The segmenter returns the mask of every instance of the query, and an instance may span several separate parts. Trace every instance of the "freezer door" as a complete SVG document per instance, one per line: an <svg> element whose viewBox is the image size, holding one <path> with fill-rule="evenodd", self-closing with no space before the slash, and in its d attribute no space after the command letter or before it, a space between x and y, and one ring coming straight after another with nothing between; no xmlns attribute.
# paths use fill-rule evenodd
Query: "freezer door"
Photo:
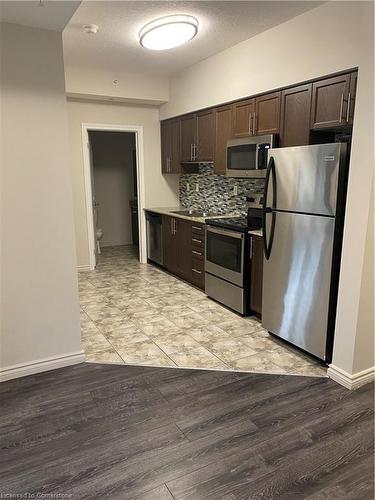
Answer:
<svg viewBox="0 0 375 500"><path fill-rule="evenodd" d="M270 177L267 193L266 205L278 210L334 216L336 211L339 171L345 164L346 154L346 144L338 143L271 149L268 156L274 159L275 175ZM273 182L276 182L276 199L273 199Z"/></svg>
<svg viewBox="0 0 375 500"><path fill-rule="evenodd" d="M325 360L330 287L335 219L330 217L315 216L277 212L274 215L274 235L269 260L264 259L263 280L263 293L262 324L267 330L318 357ZM267 214L267 233L271 231L272 214Z"/></svg>

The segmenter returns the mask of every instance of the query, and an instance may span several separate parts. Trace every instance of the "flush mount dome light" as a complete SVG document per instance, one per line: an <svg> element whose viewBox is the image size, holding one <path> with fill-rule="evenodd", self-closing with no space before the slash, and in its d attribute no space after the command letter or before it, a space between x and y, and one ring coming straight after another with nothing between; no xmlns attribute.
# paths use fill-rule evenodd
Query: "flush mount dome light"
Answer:
<svg viewBox="0 0 375 500"><path fill-rule="evenodd" d="M147 49L156 50L164 50L179 46L191 40L198 33L198 22L195 17L187 15L170 15L155 20L145 25L139 32L139 40L141 45Z"/></svg>

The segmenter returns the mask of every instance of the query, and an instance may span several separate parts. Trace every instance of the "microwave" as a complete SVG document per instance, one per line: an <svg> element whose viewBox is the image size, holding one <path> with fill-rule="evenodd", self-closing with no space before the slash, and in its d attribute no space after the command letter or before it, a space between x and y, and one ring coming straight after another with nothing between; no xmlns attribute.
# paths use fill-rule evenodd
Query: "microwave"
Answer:
<svg viewBox="0 0 375 500"><path fill-rule="evenodd" d="M275 146L275 135L264 135L262 136L254 136L245 138L229 140L227 143L226 166L226 177L252 177L256 178L265 177L266 173L268 158L268 150Z"/></svg>

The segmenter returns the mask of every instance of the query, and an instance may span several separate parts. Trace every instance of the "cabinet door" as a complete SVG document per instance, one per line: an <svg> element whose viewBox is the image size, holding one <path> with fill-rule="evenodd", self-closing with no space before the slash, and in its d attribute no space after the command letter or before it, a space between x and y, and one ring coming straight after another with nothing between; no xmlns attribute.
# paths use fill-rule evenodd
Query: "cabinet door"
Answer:
<svg viewBox="0 0 375 500"><path fill-rule="evenodd" d="M347 122L347 123L352 124L353 122L356 93L357 83L358 72L357 71L350 74L350 81L349 88L348 101Z"/></svg>
<svg viewBox="0 0 375 500"><path fill-rule="evenodd" d="M310 125L311 97L312 91L312 83L295 87L282 91L281 100L281 113L280 136L280 147L305 145L309 145Z"/></svg>
<svg viewBox="0 0 375 500"><path fill-rule="evenodd" d="M176 274L184 279L190 281L191 277L191 222L187 220L176 218L175 220L176 222L175 231L177 251L176 260Z"/></svg>
<svg viewBox="0 0 375 500"><path fill-rule="evenodd" d="M181 173L180 160L180 119L175 119L171 121L170 128L171 145L170 148L171 154L171 158L170 167L171 173Z"/></svg>
<svg viewBox="0 0 375 500"><path fill-rule="evenodd" d="M193 160L193 150L195 143L195 125L196 119L195 115L190 115L181 118L181 155L180 160L183 162L189 162Z"/></svg>
<svg viewBox="0 0 375 500"><path fill-rule="evenodd" d="M162 173L170 173L171 169L171 123L168 119L167 121L162 121L160 125L161 141L161 167Z"/></svg>
<svg viewBox="0 0 375 500"><path fill-rule="evenodd" d="M166 269L172 273L176 273L177 263L177 250L175 234L175 223L176 219L172 217L163 215L162 221L163 233L163 264Z"/></svg>
<svg viewBox="0 0 375 500"><path fill-rule="evenodd" d="M255 124L254 128L257 135L278 133L280 126L280 114L281 92L274 92L276 93L267 94L256 98L255 113Z"/></svg>
<svg viewBox="0 0 375 500"><path fill-rule="evenodd" d="M350 81L350 74L342 75L326 79L313 83L312 92L312 101L311 128L315 129L330 128L346 124L347 103Z"/></svg>
<svg viewBox="0 0 375 500"><path fill-rule="evenodd" d="M261 237L255 236L251 236L252 240L251 249L251 274L250 297L250 308L261 316L262 310L262 295L263 273L263 241Z"/></svg>
<svg viewBox="0 0 375 500"><path fill-rule="evenodd" d="M227 141L232 137L232 106L224 106L215 110L214 120L215 136L214 165L214 173L219 174L225 174L226 168Z"/></svg>
<svg viewBox="0 0 375 500"><path fill-rule="evenodd" d="M203 112L197 113L196 118L196 160L201 161L213 161L214 153L214 115L213 110L208 110Z"/></svg>
<svg viewBox="0 0 375 500"><path fill-rule="evenodd" d="M237 138L243 137L247 137L254 134L254 130L253 121L255 109L255 100L253 99L239 102L233 104L233 118L232 137Z"/></svg>

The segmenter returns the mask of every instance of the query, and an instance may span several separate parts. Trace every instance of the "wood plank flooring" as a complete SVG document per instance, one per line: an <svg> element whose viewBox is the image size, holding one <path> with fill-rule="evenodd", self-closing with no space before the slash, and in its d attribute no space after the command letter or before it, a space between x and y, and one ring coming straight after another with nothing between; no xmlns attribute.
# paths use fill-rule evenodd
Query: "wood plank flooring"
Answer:
<svg viewBox="0 0 375 500"><path fill-rule="evenodd" d="M373 384L351 392L328 379L294 376L93 364L82 364L0 384L1 417L0 426L0 497L10 494L61 495L74 499L169 500L348 499L369 500L374 498L373 415Z"/></svg>

